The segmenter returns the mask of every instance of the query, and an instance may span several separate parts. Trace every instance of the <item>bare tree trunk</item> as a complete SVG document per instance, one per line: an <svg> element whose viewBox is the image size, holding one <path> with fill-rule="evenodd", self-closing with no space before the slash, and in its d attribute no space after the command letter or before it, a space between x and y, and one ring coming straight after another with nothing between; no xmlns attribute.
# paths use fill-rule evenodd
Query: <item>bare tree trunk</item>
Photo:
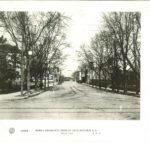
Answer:
<svg viewBox="0 0 150 150"><path fill-rule="evenodd" d="M48 81L48 90L49 88L49 83L50 85L49 80L50 71L48 69L48 76L47 74L48 78L47 77Z"/></svg>
<svg viewBox="0 0 150 150"><path fill-rule="evenodd" d="M28 56L27 61L27 93L30 93L30 59L29 61L30 58Z"/></svg>
<svg viewBox="0 0 150 150"><path fill-rule="evenodd" d="M44 76L45 76L44 79L44 87L46 91L46 71L45 69Z"/></svg>
<svg viewBox="0 0 150 150"><path fill-rule="evenodd" d="M100 70L98 75L99 77L99 89L101 89L101 81Z"/></svg>
<svg viewBox="0 0 150 150"><path fill-rule="evenodd" d="M21 52L21 95L23 95L23 88L24 84L23 86L24 82L24 68L23 64L24 66L23 59L24 61L23 54L23 49Z"/></svg>
<svg viewBox="0 0 150 150"><path fill-rule="evenodd" d="M140 91L140 81L138 80L136 80L136 94L138 95Z"/></svg>
<svg viewBox="0 0 150 150"><path fill-rule="evenodd" d="M40 75L40 87L41 91L43 87L43 77L44 76Z"/></svg>
<svg viewBox="0 0 150 150"><path fill-rule="evenodd" d="M105 87L105 91L107 87L107 84L106 75L104 76L104 80L105 84L104 82L105 86L104 84Z"/></svg>
<svg viewBox="0 0 150 150"><path fill-rule="evenodd" d="M38 84L38 80L35 76L35 90L37 90L38 86L37 82Z"/></svg>
<svg viewBox="0 0 150 150"><path fill-rule="evenodd" d="M123 66L124 64L123 71L123 89L125 95L127 92L127 77L126 64L126 60L124 60Z"/></svg>
<svg viewBox="0 0 150 150"><path fill-rule="evenodd" d="M113 93L115 91L115 87L114 83L115 85L114 81L115 83L114 78L114 71L111 75L111 82L112 86L111 84Z"/></svg>

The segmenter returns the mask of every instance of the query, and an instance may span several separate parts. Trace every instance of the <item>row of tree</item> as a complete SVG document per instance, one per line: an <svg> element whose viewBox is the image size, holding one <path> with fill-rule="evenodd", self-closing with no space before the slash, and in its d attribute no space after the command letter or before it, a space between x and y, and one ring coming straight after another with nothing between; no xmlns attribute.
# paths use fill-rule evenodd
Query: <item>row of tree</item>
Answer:
<svg viewBox="0 0 150 150"><path fill-rule="evenodd" d="M52 68L56 66L59 66L62 62L64 58L63 54L62 53L62 49L66 48L68 45L65 41L66 37L65 32L67 17L66 17L62 14L58 12L0 12L0 29L7 35L9 35L10 39L10 40L20 52L20 59L19 57L21 72L21 92L23 95L23 89L25 81L26 81L27 85L27 89L29 92L30 88L30 81L31 77L33 77L35 81L35 82L36 87L39 79L42 81L46 72L50 72L50 68ZM3 50L6 51L5 47Z"/></svg>
<svg viewBox="0 0 150 150"><path fill-rule="evenodd" d="M104 22L100 29L91 40L91 41L90 45L85 45L84 43L81 47L81 50L79 54L79 55L82 59L82 65L81 68L83 68L82 66L87 66L95 72L99 79L99 86L100 88L102 84L101 81L102 77L106 82L107 79L111 79L111 84L112 90L118 89L117 90L117 92L122 85L124 92L125 93L126 93L128 88L128 79L129 73L132 74L132 79L135 80L134 85L135 83L137 93L139 92L140 88L140 46L141 46L140 42L141 20L141 14L138 12L111 12L109 13L103 14L103 20Z"/></svg>

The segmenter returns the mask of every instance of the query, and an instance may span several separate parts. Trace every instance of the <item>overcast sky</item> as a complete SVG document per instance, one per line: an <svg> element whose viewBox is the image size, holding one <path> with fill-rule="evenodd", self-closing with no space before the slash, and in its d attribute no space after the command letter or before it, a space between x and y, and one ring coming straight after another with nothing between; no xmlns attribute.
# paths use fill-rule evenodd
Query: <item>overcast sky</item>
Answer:
<svg viewBox="0 0 150 150"><path fill-rule="evenodd" d="M57 11L64 12L66 16L68 16L72 18L73 19L68 22L69 26L67 33L67 41L71 44L70 48L64 50L64 53L68 55L68 57L65 61L64 65L62 66L63 70L62 71L64 75L69 76L76 70L78 66L77 57L76 51L78 51L80 47L81 44L88 44L90 40L91 37L93 37L101 23L102 12L115 11L132 11L143 10L148 12L149 8L149 5L145 5L141 2L137 3L131 2L129 4L122 1L118 2L104 2L94 1L96 2L88 1L89 2L77 1L71 2L67 1L57 2L59 1L51 2L29 2L30 4L26 2L14 2L9 5L6 3L1 3L0 8L0 10L14 11L18 10L35 11Z"/></svg>
<svg viewBox="0 0 150 150"><path fill-rule="evenodd" d="M68 55L68 56L64 63L64 67L62 71L63 74L67 76L69 76L76 70L77 70L79 64L77 54L77 52L75 52L80 50L80 45L84 44L88 44L90 41L90 40L98 30L98 28L100 24L101 17L101 13L96 11L88 11L75 9L70 12L67 12L64 14L72 18L71 19L68 24L69 24L67 35L67 40L71 45L71 47L64 50L64 53Z"/></svg>

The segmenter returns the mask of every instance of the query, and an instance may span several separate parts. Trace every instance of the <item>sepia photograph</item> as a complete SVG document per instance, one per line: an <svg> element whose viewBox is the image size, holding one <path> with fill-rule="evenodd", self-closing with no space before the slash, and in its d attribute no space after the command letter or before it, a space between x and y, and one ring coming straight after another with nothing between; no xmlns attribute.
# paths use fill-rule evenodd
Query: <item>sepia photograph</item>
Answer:
<svg viewBox="0 0 150 150"><path fill-rule="evenodd" d="M140 73L141 29L141 12L127 12L123 11L101 12L73 11L69 13L61 11L0 11L0 119L53 119L100 120L140 120Z"/></svg>
<svg viewBox="0 0 150 150"><path fill-rule="evenodd" d="M150 2L146 1L42 1L15 1L0 1L0 147L6 149L26 149L52 149L56 150L93 149L95 150L100 149L108 150L113 149L117 150L124 149L149 150L150 146L150 94L149 90L150 84L150 77L149 60L150 53L149 49L150 21Z"/></svg>

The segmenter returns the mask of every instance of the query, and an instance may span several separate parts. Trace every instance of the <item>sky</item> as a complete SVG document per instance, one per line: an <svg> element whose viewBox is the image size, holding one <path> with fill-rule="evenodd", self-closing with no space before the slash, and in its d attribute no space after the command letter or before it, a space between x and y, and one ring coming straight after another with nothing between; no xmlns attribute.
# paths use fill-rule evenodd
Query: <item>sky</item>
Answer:
<svg viewBox="0 0 150 150"><path fill-rule="evenodd" d="M80 49L80 46L83 44L89 44L90 40L98 30L100 24L101 14L100 12L94 11L89 11L83 10L75 9L70 12L67 12L64 14L72 18L71 19L68 23L67 36L67 40L71 46L70 48L66 48L63 53L68 55L68 56L64 63L63 67L62 72L65 76L71 76L72 73L78 69L78 67L80 64L78 60L77 53Z"/></svg>
<svg viewBox="0 0 150 150"><path fill-rule="evenodd" d="M80 45L85 44L89 44L90 40L90 38L94 36L100 26L100 25L102 21L102 12L115 11L136 11L141 9L146 10L144 9L149 10L148 4L143 6L142 7L142 3L130 3L130 4L123 2L101 2L97 1L93 2L92 1L84 2L83 1L77 2L78 1L71 2L65 1L67 2L56 2L52 1L54 2L37 3L32 2L28 2L32 4L29 4L25 2L14 2L10 5L3 3L1 3L0 8L0 10L14 11L18 10L18 11L22 10L31 11L59 11L63 13L67 16L71 17L71 19L68 23L67 36L67 41L70 43L71 47L64 50L64 54L68 54L68 58L65 61L62 67L62 73L66 76L71 76L72 73L76 70L77 70L79 64L76 51L80 51Z"/></svg>

